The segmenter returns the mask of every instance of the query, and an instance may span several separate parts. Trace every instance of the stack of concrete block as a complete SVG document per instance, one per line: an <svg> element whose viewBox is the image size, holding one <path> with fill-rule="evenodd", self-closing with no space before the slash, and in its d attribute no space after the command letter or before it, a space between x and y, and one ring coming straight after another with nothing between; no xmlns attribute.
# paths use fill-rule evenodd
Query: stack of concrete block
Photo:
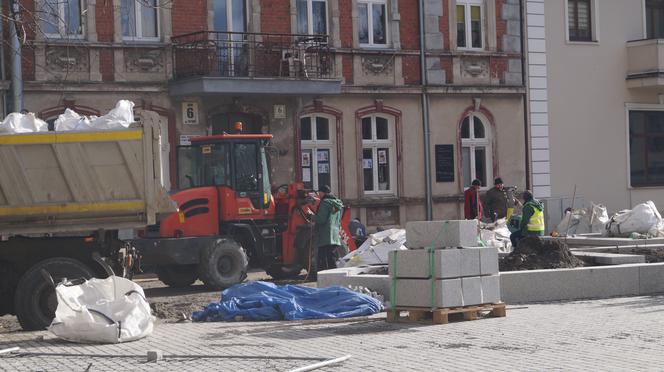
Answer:
<svg viewBox="0 0 664 372"><path fill-rule="evenodd" d="M391 299L396 307L457 307L500 302L500 279L498 267L498 253L496 248L488 247L476 247L478 230L477 221L473 220L469 221L454 221L414 222L406 224L407 245L410 249L406 251L391 251L389 259L389 269L391 281Z"/></svg>

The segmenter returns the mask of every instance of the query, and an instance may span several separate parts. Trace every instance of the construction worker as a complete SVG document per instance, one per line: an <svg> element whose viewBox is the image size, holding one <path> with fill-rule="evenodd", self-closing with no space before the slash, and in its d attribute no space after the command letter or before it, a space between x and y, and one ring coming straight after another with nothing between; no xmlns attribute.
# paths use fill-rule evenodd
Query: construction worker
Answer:
<svg viewBox="0 0 664 372"><path fill-rule="evenodd" d="M522 216L520 224L520 229L514 232L510 236L510 238L513 248L517 247L520 240L527 236L543 236L545 230L543 204L539 201L535 199L530 191L524 191L523 194L524 203L522 211Z"/></svg>
<svg viewBox="0 0 664 372"><path fill-rule="evenodd" d="M318 194L321 199L316 213L311 217L314 224L315 245L316 271L336 268L337 255L341 247L340 231L343 209L343 205L342 201L333 195L329 186L325 185L320 188Z"/></svg>
<svg viewBox="0 0 664 372"><path fill-rule="evenodd" d="M485 200L486 206L488 210L488 214L492 221L496 221L498 219L507 217L508 202L508 198L507 191L504 187L503 180L499 177L494 180L494 187L487 191Z"/></svg>
<svg viewBox="0 0 664 372"><path fill-rule="evenodd" d="M464 212L465 218L470 220L475 219L481 219L483 214L483 210L482 205L480 198L480 191L481 181L477 179L472 181L471 186L464 193Z"/></svg>

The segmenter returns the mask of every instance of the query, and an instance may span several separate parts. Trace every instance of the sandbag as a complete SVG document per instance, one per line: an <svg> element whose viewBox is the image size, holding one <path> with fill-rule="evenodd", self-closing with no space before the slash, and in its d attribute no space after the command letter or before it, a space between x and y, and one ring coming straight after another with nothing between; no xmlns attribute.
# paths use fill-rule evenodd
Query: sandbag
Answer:
<svg viewBox="0 0 664 372"><path fill-rule="evenodd" d="M617 213L612 216L606 228L605 235L616 237L629 237L632 233L649 235L650 236L661 236L664 229L664 223L660 214L652 200L636 205L632 210L624 210Z"/></svg>
<svg viewBox="0 0 664 372"><path fill-rule="evenodd" d="M44 132L48 131L48 123L36 117L34 113L29 113L25 114L19 113L10 113L0 124L0 133L25 133Z"/></svg>
<svg viewBox="0 0 664 372"><path fill-rule="evenodd" d="M104 279L91 279L79 285L59 284L56 288L56 292L58 303L54 319L48 330L58 337L72 342L85 343L116 343L137 340L147 336L152 333L154 319L142 288L137 284L127 279L115 276Z"/></svg>

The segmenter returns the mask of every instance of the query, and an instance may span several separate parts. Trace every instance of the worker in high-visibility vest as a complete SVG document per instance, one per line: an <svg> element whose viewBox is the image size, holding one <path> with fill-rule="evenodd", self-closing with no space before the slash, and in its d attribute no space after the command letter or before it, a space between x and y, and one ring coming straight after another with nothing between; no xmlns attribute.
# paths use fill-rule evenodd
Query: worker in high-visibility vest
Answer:
<svg viewBox="0 0 664 372"><path fill-rule="evenodd" d="M519 242L523 237L530 236L543 236L545 230L543 204L539 201L535 199L530 191L524 191L523 198L525 203L522 209L522 217L520 225L520 229L512 233L510 237L513 247L516 248Z"/></svg>

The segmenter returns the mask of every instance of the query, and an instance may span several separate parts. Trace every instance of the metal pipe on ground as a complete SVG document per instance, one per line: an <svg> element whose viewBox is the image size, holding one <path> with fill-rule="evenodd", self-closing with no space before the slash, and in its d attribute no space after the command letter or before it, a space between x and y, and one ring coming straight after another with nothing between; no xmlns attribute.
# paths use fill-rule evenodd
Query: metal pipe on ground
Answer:
<svg viewBox="0 0 664 372"><path fill-rule="evenodd" d="M306 366L291 370L290 372L300 372L311 371L317 369L335 364L341 363L351 358L351 355L348 355L341 357L324 361L307 366Z"/></svg>

